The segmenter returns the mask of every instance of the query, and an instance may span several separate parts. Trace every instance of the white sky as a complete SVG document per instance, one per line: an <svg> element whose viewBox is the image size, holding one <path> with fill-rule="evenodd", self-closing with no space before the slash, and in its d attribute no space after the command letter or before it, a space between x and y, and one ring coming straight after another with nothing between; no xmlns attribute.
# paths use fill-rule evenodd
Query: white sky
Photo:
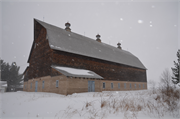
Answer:
<svg viewBox="0 0 180 119"><path fill-rule="evenodd" d="M86 0L83 2L80 0L76 2L68 1L53 0L45 2L41 0L24 0L25 2L21 0L5 0L1 0L0 7L0 34L1 38L0 47L1 45L0 55L4 61L11 63L15 61L19 67L21 66L20 72L22 73L25 69L27 65L27 62L33 40L33 19L35 18L43 21L43 16L45 22L65 29L65 24L68 20L71 24L71 31L95 39L98 32L101 36L102 42L113 45L113 46L117 47L117 43L120 42L123 49L128 51L137 56L147 69L147 79L158 81L161 74L164 69L174 67L173 61L177 61L176 55L180 42L179 43L178 33L180 17L180 2L177 0L116 0L96 0L96 2L90 2L90 0Z"/></svg>

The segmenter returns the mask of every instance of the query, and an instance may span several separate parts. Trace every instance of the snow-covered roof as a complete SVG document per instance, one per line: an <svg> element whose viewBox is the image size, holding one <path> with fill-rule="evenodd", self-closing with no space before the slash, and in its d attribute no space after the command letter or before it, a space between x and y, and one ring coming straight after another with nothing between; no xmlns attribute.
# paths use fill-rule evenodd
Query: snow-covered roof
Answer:
<svg viewBox="0 0 180 119"><path fill-rule="evenodd" d="M117 63L126 65L143 69L147 69L145 67L138 58L129 52L112 46L104 43L100 43L95 40L78 34L64 30L64 29L57 27L35 19L35 21L41 24L47 31L47 37L49 41L49 46L50 44L51 49L68 52L81 55L99 59L103 60Z"/></svg>
<svg viewBox="0 0 180 119"><path fill-rule="evenodd" d="M7 84L2 84L4 85L0 85L3 87L7 87Z"/></svg>
<svg viewBox="0 0 180 119"><path fill-rule="evenodd" d="M50 66L55 69L61 73L66 76L73 77L78 77L91 78L102 79L104 78L94 72L89 70L81 69L79 69L68 67L57 66L53 65L54 66Z"/></svg>
<svg viewBox="0 0 180 119"><path fill-rule="evenodd" d="M0 81L0 83L1 85L6 84L7 84L7 81Z"/></svg>
<svg viewBox="0 0 180 119"><path fill-rule="evenodd" d="M0 81L0 87L7 87L7 81Z"/></svg>

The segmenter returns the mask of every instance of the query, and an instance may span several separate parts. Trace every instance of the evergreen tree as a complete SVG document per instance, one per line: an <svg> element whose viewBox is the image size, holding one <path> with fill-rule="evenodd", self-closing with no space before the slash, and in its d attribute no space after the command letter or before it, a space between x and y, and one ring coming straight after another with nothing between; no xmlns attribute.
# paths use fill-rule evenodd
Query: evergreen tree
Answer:
<svg viewBox="0 0 180 119"><path fill-rule="evenodd" d="M179 82L179 71L180 57L180 48L177 53L178 61L177 63L174 61L175 68L171 68L174 76L172 78L174 79L172 80L174 84L180 83Z"/></svg>
<svg viewBox="0 0 180 119"><path fill-rule="evenodd" d="M16 66L16 63L14 62L10 65L2 60L0 60L1 70L1 80L3 81L7 81L7 88L9 92L11 89L12 88L16 88L16 86L22 85L19 83L23 80L22 77L23 75L18 73L20 72L19 71L20 67Z"/></svg>

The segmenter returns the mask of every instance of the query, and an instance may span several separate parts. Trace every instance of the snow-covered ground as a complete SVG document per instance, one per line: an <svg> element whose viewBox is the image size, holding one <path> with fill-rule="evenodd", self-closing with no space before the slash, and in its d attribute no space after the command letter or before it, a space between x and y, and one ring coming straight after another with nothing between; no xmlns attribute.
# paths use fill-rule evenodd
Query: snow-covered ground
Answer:
<svg viewBox="0 0 180 119"><path fill-rule="evenodd" d="M174 111L169 111L168 105L159 99L157 93L152 93L152 91L146 90L142 91L122 91L104 92L100 93L96 92L80 93L66 96L58 94L53 93L31 92L13 92L1 93L1 116L0 118L5 119L70 119L68 118L77 119L135 119L155 119L159 118L164 119L180 119L179 109L180 105L178 101L177 104L178 108L173 110Z"/></svg>

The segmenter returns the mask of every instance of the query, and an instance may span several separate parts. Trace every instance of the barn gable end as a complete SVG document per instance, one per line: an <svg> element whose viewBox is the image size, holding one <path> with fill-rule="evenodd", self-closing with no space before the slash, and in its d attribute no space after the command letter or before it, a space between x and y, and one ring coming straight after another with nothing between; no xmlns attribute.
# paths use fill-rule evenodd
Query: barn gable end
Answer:
<svg viewBox="0 0 180 119"><path fill-rule="evenodd" d="M30 79L38 77L47 76L51 74L51 68L52 58L51 60L52 54L52 50L49 46L49 42L47 38L47 32L45 28L35 20L34 21L34 39L30 53L28 60L29 65L28 72L28 79Z"/></svg>

